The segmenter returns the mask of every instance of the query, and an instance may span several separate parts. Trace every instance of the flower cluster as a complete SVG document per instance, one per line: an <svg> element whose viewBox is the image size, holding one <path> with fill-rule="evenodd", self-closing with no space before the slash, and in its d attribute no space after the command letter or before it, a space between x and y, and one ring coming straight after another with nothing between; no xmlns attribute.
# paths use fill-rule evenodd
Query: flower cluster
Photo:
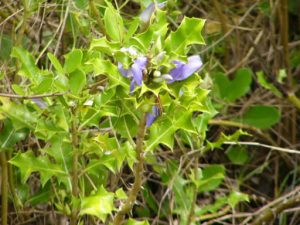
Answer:
<svg viewBox="0 0 300 225"><path fill-rule="evenodd" d="M119 62L118 64L118 68L121 74L125 77L129 79L131 79L130 88L130 92L132 93L134 89L135 85L141 86L142 85L143 77L143 72L146 68L147 64L147 58L143 56L140 56L135 60L130 69L124 69L122 63Z"/></svg>
<svg viewBox="0 0 300 225"><path fill-rule="evenodd" d="M161 78L165 79L168 84L170 84L176 81L181 81L189 77L201 68L203 64L201 59L199 55L195 55L188 57L187 62L183 62L178 60L172 61L175 66L169 73L170 74L165 74L161 76L159 71L154 72L155 79ZM138 56L134 61L132 65L129 69L124 69L122 63L118 62L118 67L121 74L125 77L131 80L130 87L130 93L134 92L135 85L141 86L143 81L143 73L146 69L148 62L147 58L144 56ZM156 118L159 115L158 108L155 106L152 107L152 112L147 114L147 128L154 122Z"/></svg>
<svg viewBox="0 0 300 225"><path fill-rule="evenodd" d="M186 79L197 71L201 68L203 64L201 59L199 55L194 55L187 58L187 63L179 60L175 60L172 62L175 67L165 74L161 74L159 70L152 71L153 77L152 82L166 82L167 84L171 84L176 81L181 81ZM121 74L125 77L131 80L130 85L130 94L134 91L135 86L141 86L143 82L143 78L145 73L147 74L147 67L149 63L147 57L138 54L135 48L131 46L127 48L123 47L120 51L128 53L131 57L135 58L130 68L125 69L122 63L118 62L118 68ZM160 8L164 7L166 4L166 2L162 2L164 3L156 4L152 3L144 10L140 16L141 21L146 24L150 22L153 14ZM159 109L155 106L152 107L152 112L147 114L147 128L151 125L159 114ZM160 52L156 57L156 59L163 58L166 52Z"/></svg>

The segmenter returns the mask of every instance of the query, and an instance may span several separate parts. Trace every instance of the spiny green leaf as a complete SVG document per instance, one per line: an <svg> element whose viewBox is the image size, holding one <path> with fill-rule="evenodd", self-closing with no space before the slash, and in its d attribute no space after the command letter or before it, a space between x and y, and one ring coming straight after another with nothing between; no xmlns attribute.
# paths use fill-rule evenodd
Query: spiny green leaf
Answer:
<svg viewBox="0 0 300 225"><path fill-rule="evenodd" d="M14 147L13 146L13 145L22 140L25 139L25 138L27 134L26 130L18 130L17 132L13 126L11 121L7 119L6 119L3 124L4 126L0 133L0 152L6 148Z"/></svg>
<svg viewBox="0 0 300 225"><path fill-rule="evenodd" d="M68 176L62 168L57 164L55 164L51 163L47 156L42 156L36 157L33 152L30 150L24 153L19 153L10 160L9 162L19 168L21 172L21 179L24 184L32 172L39 172L41 176L41 180L43 187L49 179L53 176L61 177L65 177Z"/></svg>
<svg viewBox="0 0 300 225"><path fill-rule="evenodd" d="M90 50L96 50L100 51L109 55L114 55L112 54L116 51L119 51L121 49L121 45L119 43L113 42L108 41L104 36L103 38L97 39L93 39L90 45Z"/></svg>
<svg viewBox="0 0 300 225"><path fill-rule="evenodd" d="M187 53L186 52L187 47L192 44L205 44L205 42L201 34L201 32L205 22L205 20L197 18L192 18L184 17L184 18L180 25L175 32L171 32L170 36L167 38L166 43L166 48L170 53L175 54L173 53L180 55Z"/></svg>
<svg viewBox="0 0 300 225"><path fill-rule="evenodd" d="M2 112L9 118L10 118L16 129L27 128L34 130L35 126L37 122L37 115L34 113L29 111L25 105L18 104L10 101L3 101L3 105L0 108L0 112Z"/></svg>
<svg viewBox="0 0 300 225"><path fill-rule="evenodd" d="M174 134L176 129L175 128L170 120L171 119L166 118L159 121L159 123L155 123L151 125L150 130L150 134L149 138L146 143L146 151L150 151L154 149L155 147L161 143L167 146L172 149L173 148L174 140Z"/></svg>
<svg viewBox="0 0 300 225"><path fill-rule="evenodd" d="M107 75L108 78L110 82L110 88L120 85L127 89L128 89L128 93L129 91L129 80L125 79L120 73L116 65L107 60L97 59L90 62L93 66L95 75L103 75L101 74Z"/></svg>
<svg viewBox="0 0 300 225"><path fill-rule="evenodd" d="M85 214L97 216L99 218L103 221L105 221L106 217L112 212L113 208L114 193L108 192L101 186L97 192L97 193L88 197L83 197L81 200L81 207L80 214L83 215Z"/></svg>

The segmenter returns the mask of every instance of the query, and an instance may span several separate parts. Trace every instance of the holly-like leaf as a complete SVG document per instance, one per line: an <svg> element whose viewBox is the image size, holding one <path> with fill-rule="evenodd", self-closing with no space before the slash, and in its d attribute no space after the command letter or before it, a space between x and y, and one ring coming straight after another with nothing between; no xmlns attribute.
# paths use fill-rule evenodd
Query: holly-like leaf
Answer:
<svg viewBox="0 0 300 225"><path fill-rule="evenodd" d="M13 145L22 140L27 136L27 134L26 130L19 130L17 131L13 126L11 121L7 119L6 119L3 124L4 126L1 132L0 133L0 152L6 148L10 148L14 146Z"/></svg>
<svg viewBox="0 0 300 225"><path fill-rule="evenodd" d="M175 128L170 120L171 119L166 118L165 119L159 120L159 123L155 123L151 125L150 130L150 134L149 138L146 143L146 151L150 151L154 149L155 147L161 143L167 146L172 149L174 144L174 134L176 129Z"/></svg>
<svg viewBox="0 0 300 225"><path fill-rule="evenodd" d="M42 156L36 157L33 152L30 150L24 153L19 153L10 160L9 162L19 168L21 173L21 179L24 184L28 178L31 174L33 172L39 172L41 176L41 182L43 186L44 186L49 179L53 176L60 177L60 178L68 176L65 172L61 167L60 165L51 163L47 156Z"/></svg>
<svg viewBox="0 0 300 225"><path fill-rule="evenodd" d="M166 47L167 51L171 54L176 54L180 55L185 54L188 46L192 44L205 44L205 42L201 34L205 21L205 20L197 18L192 18L184 17L184 18L180 25L175 32L171 32L169 36L166 41Z"/></svg>
<svg viewBox="0 0 300 225"><path fill-rule="evenodd" d="M33 112L29 111L25 105L18 104L10 101L3 101L3 105L0 108L0 112L3 112L12 122L16 130L17 129L28 128L32 130L34 130L37 122L37 115Z"/></svg>
<svg viewBox="0 0 300 225"><path fill-rule="evenodd" d="M97 59L90 62L93 66L95 75L107 75L108 78L110 83L110 88L120 85L128 89L128 93L129 91L129 80L123 77L120 73L116 65L107 60Z"/></svg>
<svg viewBox="0 0 300 225"><path fill-rule="evenodd" d="M114 207L113 206L114 194L110 192L108 192L101 186L97 192L96 194L87 197L83 197L81 200L81 207L80 214L82 215L86 214L96 216L102 220L103 221L105 221L106 217L111 213Z"/></svg>

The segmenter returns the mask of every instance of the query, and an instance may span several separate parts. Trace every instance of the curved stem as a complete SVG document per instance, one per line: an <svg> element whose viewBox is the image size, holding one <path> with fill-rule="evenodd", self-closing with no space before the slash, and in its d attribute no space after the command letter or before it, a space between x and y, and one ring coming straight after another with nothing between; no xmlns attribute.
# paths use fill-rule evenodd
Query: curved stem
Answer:
<svg viewBox="0 0 300 225"><path fill-rule="evenodd" d="M72 170L70 176L71 176L72 188L72 196L73 198L77 198L79 194L78 181L78 142L79 144L77 129L77 123L76 112L74 108L73 112L73 116L72 129L71 128L72 134L72 139L73 153L72 166ZM74 204L72 205L72 209L71 216L70 225L75 225L77 224L78 210L76 204Z"/></svg>
<svg viewBox="0 0 300 225"><path fill-rule="evenodd" d="M128 197L125 202L117 213L113 220L113 225L120 225L123 223L124 217L127 213L129 213L133 206L135 202L142 185L142 181L144 169L143 143L145 134L146 126L146 114L143 114L140 121L136 140L136 144L137 164L135 165L134 174L134 179L135 177L134 183L131 190L130 189Z"/></svg>

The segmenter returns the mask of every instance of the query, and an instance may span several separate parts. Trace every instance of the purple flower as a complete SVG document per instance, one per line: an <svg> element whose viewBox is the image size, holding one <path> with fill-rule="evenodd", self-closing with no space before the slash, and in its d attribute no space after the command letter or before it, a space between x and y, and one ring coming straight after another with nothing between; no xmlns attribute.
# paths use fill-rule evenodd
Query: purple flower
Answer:
<svg viewBox="0 0 300 225"><path fill-rule="evenodd" d="M169 81L168 82L168 83L172 83L175 81L179 81L183 80L187 78L200 69L203 64L201 59L200 56L196 55L188 57L188 63L177 60L173 61L174 65L175 63L175 68L171 70L169 74L170 74L173 79Z"/></svg>
<svg viewBox="0 0 300 225"><path fill-rule="evenodd" d="M43 109L47 108L47 103L41 99L39 98L33 98L31 99L39 108Z"/></svg>
<svg viewBox="0 0 300 225"><path fill-rule="evenodd" d="M147 114L146 117L146 127L150 127L155 120L159 115L159 108L157 106L153 106L152 108L152 112Z"/></svg>
<svg viewBox="0 0 300 225"><path fill-rule="evenodd" d="M146 69L147 62L147 58L143 56L141 56L137 58L129 69L125 69L123 68L123 64L119 62L118 64L118 68L121 74L125 77L129 79L131 79L130 90L131 94L133 92L135 85L141 86L142 85L143 77L143 70Z"/></svg>
<svg viewBox="0 0 300 225"><path fill-rule="evenodd" d="M141 13L140 17L141 21L145 23L149 23L152 16L156 11L157 8L163 8L166 4L166 2L162 2L164 3L160 3L156 5L154 4L156 3L153 3L149 4L147 8Z"/></svg>

